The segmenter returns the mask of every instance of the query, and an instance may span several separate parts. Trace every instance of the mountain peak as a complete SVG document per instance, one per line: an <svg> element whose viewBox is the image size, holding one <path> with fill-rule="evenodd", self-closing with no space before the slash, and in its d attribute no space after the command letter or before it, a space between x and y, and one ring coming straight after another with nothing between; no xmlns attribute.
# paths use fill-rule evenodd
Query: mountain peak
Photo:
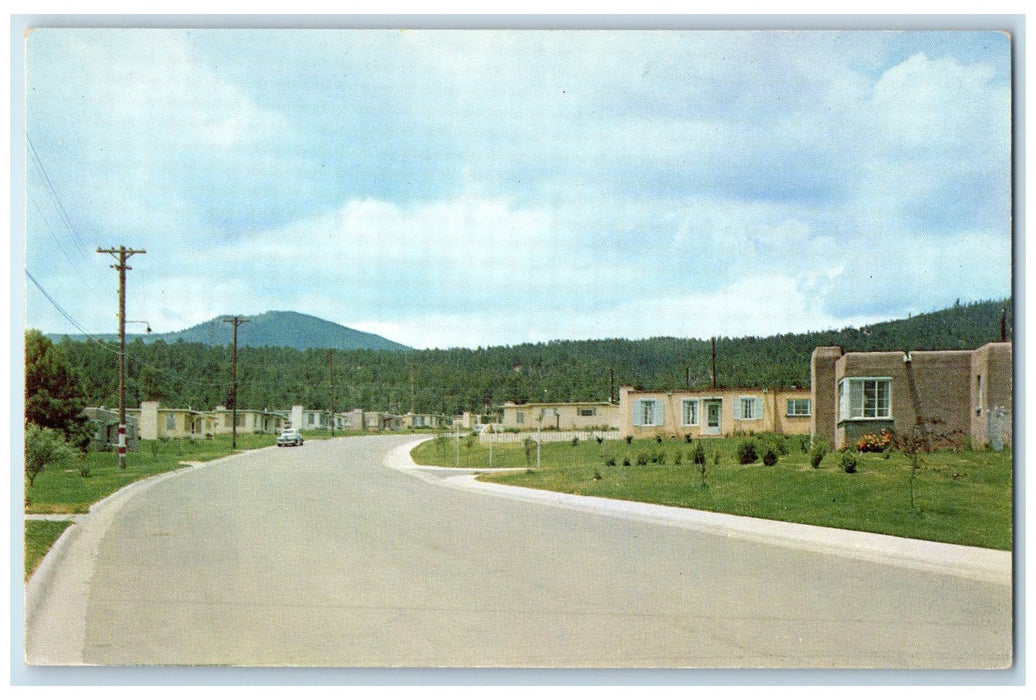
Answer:
<svg viewBox="0 0 1036 700"><path fill-rule="evenodd" d="M286 347L298 350L321 349L354 350L358 349L404 351L412 349L378 335L357 330L307 314L293 311L267 311L256 315L237 315L248 322L238 325L237 343L242 347ZM139 339L146 343L158 341L199 343L207 345L230 345L233 341L233 325L224 321L235 314L225 314L180 331L161 333L127 335L127 340ZM67 336L74 340L83 339L79 336ZM110 333L99 337L111 339Z"/></svg>

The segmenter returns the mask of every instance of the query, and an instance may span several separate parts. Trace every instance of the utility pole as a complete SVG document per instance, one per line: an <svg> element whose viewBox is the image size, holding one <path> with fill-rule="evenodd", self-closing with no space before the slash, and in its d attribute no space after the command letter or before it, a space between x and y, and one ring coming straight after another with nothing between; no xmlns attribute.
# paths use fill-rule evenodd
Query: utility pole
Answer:
<svg viewBox="0 0 1036 700"><path fill-rule="evenodd" d="M132 269L126 263L127 259L135 254L145 254L146 250L128 249L123 245L117 249L113 248L107 249L97 248L97 254L110 254L118 260L117 264L110 266L119 272L119 307L118 311L119 329L119 354L118 380L119 398L118 451L118 465L120 469L126 469L126 417L125 394L125 330L126 316L125 312L126 302L125 297L126 271Z"/></svg>
<svg viewBox="0 0 1036 700"><path fill-rule="evenodd" d="M335 437L335 404L333 362L333 349L329 349L328 353L330 388L330 410L331 436Z"/></svg>
<svg viewBox="0 0 1036 700"><path fill-rule="evenodd" d="M232 399L233 403L232 410L232 449L236 449L237 417L238 392L237 375L237 330L240 325L248 322L248 319L238 316L232 316L234 317L221 319L224 323L233 323L232 376Z"/></svg>
<svg viewBox="0 0 1036 700"><path fill-rule="evenodd" d="M711 340L711 354L712 376L712 388L715 389L717 388L716 353L716 345L715 336Z"/></svg>

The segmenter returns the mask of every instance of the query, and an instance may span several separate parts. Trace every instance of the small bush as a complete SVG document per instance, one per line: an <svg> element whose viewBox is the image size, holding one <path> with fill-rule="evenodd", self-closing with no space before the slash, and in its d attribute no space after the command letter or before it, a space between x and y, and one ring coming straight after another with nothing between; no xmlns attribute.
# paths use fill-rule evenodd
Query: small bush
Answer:
<svg viewBox="0 0 1036 700"><path fill-rule="evenodd" d="M684 435L685 442L689 444L692 443L693 439L691 435L688 433Z"/></svg>
<svg viewBox="0 0 1036 700"><path fill-rule="evenodd" d="M810 452L810 463L813 468L819 468L820 465L823 459L828 453L828 448L826 442L818 438L814 444Z"/></svg>
<svg viewBox="0 0 1036 700"><path fill-rule="evenodd" d="M637 454L636 461L637 466L643 466L647 465L650 459L650 455L646 452L643 451Z"/></svg>
<svg viewBox="0 0 1036 700"><path fill-rule="evenodd" d="M758 453L756 445L753 440L746 440L739 443L737 450L737 456L740 464L745 465L754 463L758 458Z"/></svg>
<svg viewBox="0 0 1036 700"><path fill-rule="evenodd" d="M573 436L571 440L571 444L573 447L577 447L579 443L579 437L577 436Z"/></svg>
<svg viewBox="0 0 1036 700"><path fill-rule="evenodd" d="M845 452L840 459L840 466L845 473L852 474L857 472L857 467L858 461L856 455L851 452Z"/></svg>
<svg viewBox="0 0 1036 700"><path fill-rule="evenodd" d="M715 450L712 454L712 462L714 466L719 466L721 462L721 455L719 451Z"/></svg>
<svg viewBox="0 0 1036 700"><path fill-rule="evenodd" d="M602 436L596 436L596 440L598 444L598 445L602 445L604 440L604 437Z"/></svg>
<svg viewBox="0 0 1036 700"><path fill-rule="evenodd" d="M631 444L633 440L633 436L631 435L627 435L626 437L625 435L625 439L627 443L627 444Z"/></svg>
<svg viewBox="0 0 1036 700"><path fill-rule="evenodd" d="M704 445L700 440L699 442L695 443L691 450L690 454L693 462L697 465L703 465L706 461L706 453Z"/></svg>
<svg viewBox="0 0 1036 700"><path fill-rule="evenodd" d="M614 457L610 457L605 460L605 465L608 466L612 466L610 467L616 466L616 460Z"/></svg>
<svg viewBox="0 0 1036 700"><path fill-rule="evenodd" d="M773 466L777 463L778 459L778 455L773 448L767 448L763 456L763 461L764 465L769 466Z"/></svg>
<svg viewBox="0 0 1036 700"><path fill-rule="evenodd" d="M674 455L674 465L680 466L683 460L683 456L681 452L677 450Z"/></svg>
<svg viewBox="0 0 1036 700"><path fill-rule="evenodd" d="M593 480L602 480L602 476L599 470L595 468L593 476Z"/></svg>
<svg viewBox="0 0 1036 700"><path fill-rule="evenodd" d="M628 456L623 458L623 466L627 467L631 466L631 460Z"/></svg>
<svg viewBox="0 0 1036 700"><path fill-rule="evenodd" d="M667 461L667 454L663 451L659 451L655 457L654 462L660 465L665 465Z"/></svg>

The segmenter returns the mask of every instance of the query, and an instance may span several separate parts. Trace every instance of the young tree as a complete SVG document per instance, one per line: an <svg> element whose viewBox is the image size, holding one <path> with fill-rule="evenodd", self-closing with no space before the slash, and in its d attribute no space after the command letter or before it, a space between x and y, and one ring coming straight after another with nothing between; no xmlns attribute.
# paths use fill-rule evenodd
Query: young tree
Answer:
<svg viewBox="0 0 1036 700"><path fill-rule="evenodd" d="M86 418L83 414L85 403L79 378L63 354L39 330L29 329L25 336L25 418L27 422L43 428L51 428L59 431L73 444L82 450L90 438L86 428Z"/></svg>
<svg viewBox="0 0 1036 700"><path fill-rule="evenodd" d="M31 423L27 423L25 435L25 474L29 481L29 489L33 486L36 477L49 465L59 464L75 459L78 452L67 442L59 431L49 428L43 428Z"/></svg>

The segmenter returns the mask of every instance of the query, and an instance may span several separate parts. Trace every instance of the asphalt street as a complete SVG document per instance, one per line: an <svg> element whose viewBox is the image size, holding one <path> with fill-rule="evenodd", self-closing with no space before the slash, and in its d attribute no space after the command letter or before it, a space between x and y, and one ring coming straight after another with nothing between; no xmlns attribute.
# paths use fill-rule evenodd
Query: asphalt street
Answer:
<svg viewBox="0 0 1036 700"><path fill-rule="evenodd" d="M1012 596L1009 575L959 575L952 567L920 566L892 557L852 555L823 546L732 534L719 521L700 527L668 509L639 512L529 496L526 490L484 489L450 471L414 468L398 450L412 435L307 441L303 447L254 451L163 477L118 494L75 525L29 584L26 661L43 665L187 665L468 668L1004 668L1012 662Z"/></svg>

